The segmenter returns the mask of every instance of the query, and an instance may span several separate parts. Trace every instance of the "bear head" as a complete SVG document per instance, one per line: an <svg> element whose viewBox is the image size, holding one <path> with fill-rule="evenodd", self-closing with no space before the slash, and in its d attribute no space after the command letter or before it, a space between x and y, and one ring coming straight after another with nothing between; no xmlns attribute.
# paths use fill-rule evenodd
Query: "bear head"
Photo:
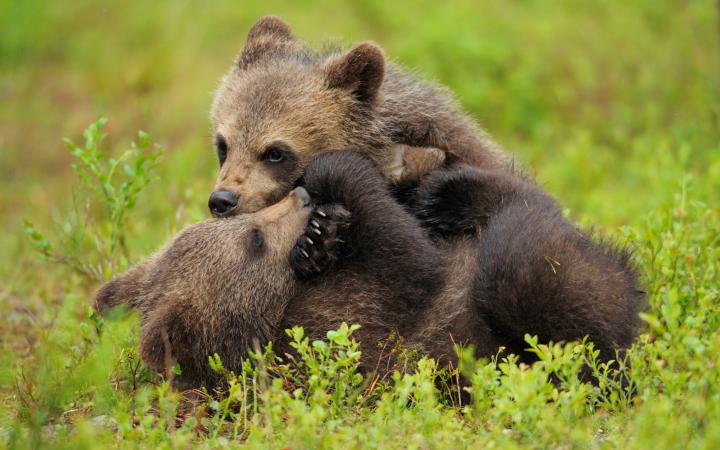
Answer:
<svg viewBox="0 0 720 450"><path fill-rule="evenodd" d="M287 301L293 296L295 280L288 256L305 227L310 214L309 197L303 188L296 188L283 200L258 212L202 222L186 228L165 248L122 275L105 284L95 295L95 308L102 313L119 304L126 304L140 312L142 319L140 343L140 356L147 365L158 371L168 371L175 363L179 363L185 379L209 385L215 385L218 377L209 369L208 356L218 353L227 369L238 370L245 351L256 341L263 343L275 338Z"/></svg>
<svg viewBox="0 0 720 450"><path fill-rule="evenodd" d="M385 154L382 150L390 145L376 117L385 68L383 50L371 43L361 43L345 52L314 53L296 41L287 25L277 17L265 17L256 23L249 32L245 44L231 69L223 79L215 94L211 115L216 150L221 168L208 206L215 217L256 211L274 203L287 194L302 175L309 160L318 153L338 148L353 147L378 161Z"/></svg>

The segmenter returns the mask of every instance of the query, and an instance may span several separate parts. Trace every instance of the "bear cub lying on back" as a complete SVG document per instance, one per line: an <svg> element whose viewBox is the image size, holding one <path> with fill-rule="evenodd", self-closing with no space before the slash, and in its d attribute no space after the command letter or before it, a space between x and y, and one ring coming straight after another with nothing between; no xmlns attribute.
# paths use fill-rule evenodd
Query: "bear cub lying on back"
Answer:
<svg viewBox="0 0 720 450"><path fill-rule="evenodd" d="M453 358L453 343L473 344L479 357L494 355L500 346L529 360L522 337L527 333L538 335L541 341L567 341L589 336L606 359L614 356L614 350L629 346L634 338L643 297L625 253L597 244L564 220L556 202L530 182L503 172L465 167L434 172L425 177L405 208L394 199L381 172L365 157L350 150L320 155L308 165L304 188L297 188L277 204L254 213L202 222L187 228L163 250L102 287L95 298L100 312L124 302L142 314L140 353L147 365L160 371L178 361L185 384L213 386L222 381L209 368L207 357L217 352L228 369L238 371L252 341L274 342L279 352L290 351L284 329L300 324L310 337L321 337L344 322L361 324L357 334L363 353L360 368L371 371L380 355L376 343L397 331L409 345L434 358Z"/></svg>

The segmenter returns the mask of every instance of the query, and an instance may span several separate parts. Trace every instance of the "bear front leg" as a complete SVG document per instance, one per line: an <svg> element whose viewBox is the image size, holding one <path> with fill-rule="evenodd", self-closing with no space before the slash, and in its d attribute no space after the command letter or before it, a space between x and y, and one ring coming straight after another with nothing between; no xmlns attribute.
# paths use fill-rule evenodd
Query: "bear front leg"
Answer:
<svg viewBox="0 0 720 450"><path fill-rule="evenodd" d="M350 224L351 213L339 204L324 204L316 207L312 213L305 231L298 239L296 244L292 250L290 256L291 265L299 278L307 279L325 272L339 257L343 242L340 236L343 230L347 229Z"/></svg>

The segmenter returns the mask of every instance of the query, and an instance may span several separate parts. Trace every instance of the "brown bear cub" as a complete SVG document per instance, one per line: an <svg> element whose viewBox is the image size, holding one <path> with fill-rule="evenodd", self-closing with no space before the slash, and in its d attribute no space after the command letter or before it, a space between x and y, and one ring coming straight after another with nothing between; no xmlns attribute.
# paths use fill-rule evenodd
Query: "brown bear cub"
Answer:
<svg viewBox="0 0 720 450"><path fill-rule="evenodd" d="M589 336L606 359L614 356L614 350L632 344L644 298L624 251L596 243L565 220L557 203L530 182L502 171L463 167L433 172L423 179L406 209L392 197L385 176L363 155L349 150L318 155L307 167L303 184L274 206L253 213L206 221L186 228L168 247L101 288L95 299L100 312L123 302L142 313L141 358L158 371L179 362L185 384L212 386L222 381L209 368L207 356L218 353L228 369L237 371L253 340L263 344L272 340L281 354L289 350L284 329L301 324L309 336L320 337L343 322L361 324L357 334L362 350L361 370L373 370L380 356L377 344L396 331L408 345L434 358L453 358L453 342L474 345L478 356L495 355L500 346L529 359L522 337L527 333L537 335L541 341L569 341Z"/></svg>
<svg viewBox="0 0 720 450"><path fill-rule="evenodd" d="M216 148L221 169L208 206L215 217L255 211L274 203L286 195L302 175L309 160L325 149L353 148L373 159L388 177L402 181L415 180L429 167L444 162L446 151L450 161L461 161L474 166L489 169L509 166L508 159L480 128L464 113L446 90L418 80L409 73L386 61L382 50L371 42L360 43L348 51L314 52L295 40L288 26L277 17L264 17L253 26L239 55L216 92L211 113Z"/></svg>

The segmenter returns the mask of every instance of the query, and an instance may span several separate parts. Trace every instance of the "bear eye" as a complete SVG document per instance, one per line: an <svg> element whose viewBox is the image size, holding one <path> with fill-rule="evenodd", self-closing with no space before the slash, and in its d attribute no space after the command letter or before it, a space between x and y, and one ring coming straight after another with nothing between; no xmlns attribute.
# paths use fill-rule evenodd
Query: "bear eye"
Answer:
<svg viewBox="0 0 720 450"><path fill-rule="evenodd" d="M278 163L284 161L286 158L286 152L288 151L279 145L270 145L265 151L262 157L263 160L272 163Z"/></svg>
<svg viewBox="0 0 720 450"><path fill-rule="evenodd" d="M264 252L265 242L262 233L259 229L255 229L249 234L248 244L250 251L256 254Z"/></svg>
<svg viewBox="0 0 720 450"><path fill-rule="evenodd" d="M221 166L223 165L227 157L227 143L221 135L217 135L215 139L215 144L220 165Z"/></svg>

